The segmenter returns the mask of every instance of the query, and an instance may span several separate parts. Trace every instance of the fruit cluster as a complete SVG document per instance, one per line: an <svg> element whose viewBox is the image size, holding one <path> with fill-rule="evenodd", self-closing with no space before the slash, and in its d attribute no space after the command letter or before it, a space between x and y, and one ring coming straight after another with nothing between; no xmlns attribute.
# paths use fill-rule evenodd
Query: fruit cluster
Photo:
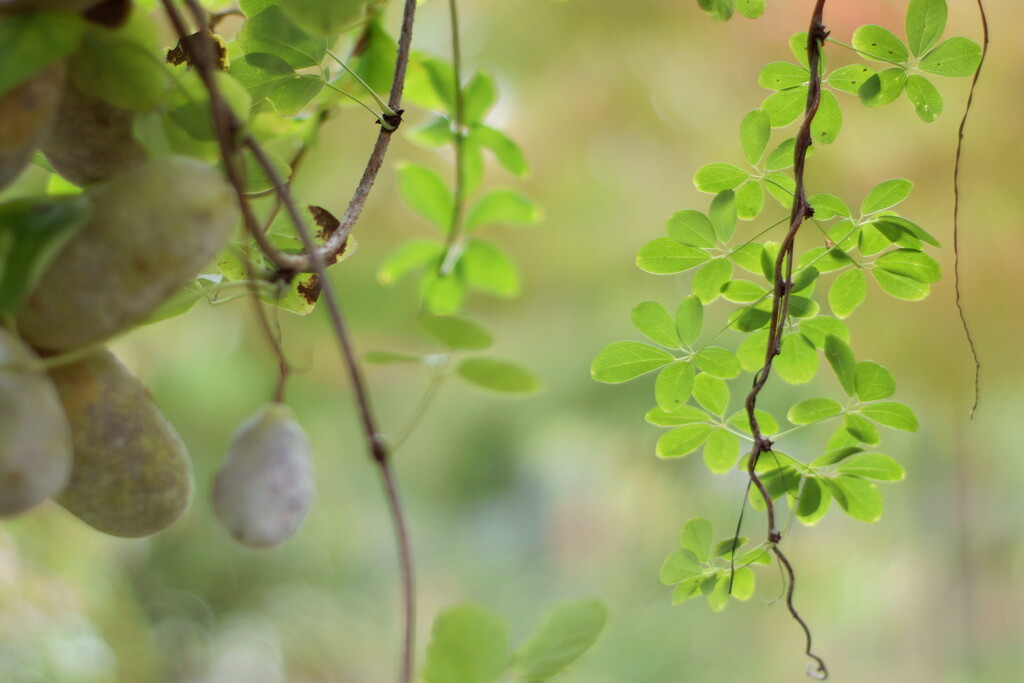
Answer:
<svg viewBox="0 0 1024 683"><path fill-rule="evenodd" d="M0 518L18 515L50 498L94 528L115 536L140 537L165 529L185 511L193 494L192 469L185 445L138 380L103 345L145 321L207 266L224 247L239 220L235 194L218 169L201 160L173 153L152 158L132 135L134 112L82 90L70 76L72 59L50 62L0 92L0 190L12 183L39 150L55 172L84 191L74 200L84 208L77 224L46 259L34 259L35 272L23 277L24 294L0 313ZM273 402L240 428L214 486L214 514L237 541L255 547L275 546L293 533L307 513L314 495L309 442L287 407ZM0 237L18 232L18 224L58 210L64 199L51 197L0 204ZM77 0L1 0L0 22L40 10L94 11ZM0 279L32 267L0 238Z"/></svg>

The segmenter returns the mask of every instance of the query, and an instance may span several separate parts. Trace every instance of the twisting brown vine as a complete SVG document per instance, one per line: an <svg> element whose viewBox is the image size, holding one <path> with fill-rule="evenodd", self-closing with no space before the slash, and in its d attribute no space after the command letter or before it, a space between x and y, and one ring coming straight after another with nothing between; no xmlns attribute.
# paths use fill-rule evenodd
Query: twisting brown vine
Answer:
<svg viewBox="0 0 1024 683"><path fill-rule="evenodd" d="M391 135L401 122L400 104L409 57L416 0L405 0L394 78L389 97L389 108L395 113L386 115L369 160L340 225L326 244L318 248L285 179L281 177L255 138L243 131L243 126L228 106L217 82L218 59L209 24L209 15L196 0L183 0L202 39L186 41L190 34L183 17L171 0L161 0L181 43L186 48L210 97L211 118L227 176L236 193L245 228L268 257L284 273L313 272L319 279L322 293L343 360L349 374L370 456L380 473L395 529L400 565L403 612L403 632L399 682L411 683L415 648L415 586L411 544L387 442L377 425L368 391L336 292L326 273L326 264L344 249L347 238L360 214L382 164ZM260 226L245 196L239 153L243 147L248 149L270 179L304 246L307 254L298 256L285 255L272 246Z"/></svg>
<svg viewBox="0 0 1024 683"><path fill-rule="evenodd" d="M959 238L959 210L960 202L959 181L961 157L965 127L972 107L974 94L987 54L989 43L989 30L986 12L982 0L977 0L983 31L982 51L980 61L974 74L963 116L959 125L954 168L953 252L954 256L954 282L955 302L966 338L973 358L975 372L974 399L970 412L972 418L978 407L980 399L980 382L981 364L961 300Z"/></svg>
<svg viewBox="0 0 1024 683"><path fill-rule="evenodd" d="M759 492L766 506L768 527L767 541L787 576L786 604L790 614L800 625L806 636L806 653L814 662L808 672L817 678L824 679L829 675L823 658L813 653L811 630L794 606L795 575L791 563L779 547L782 535L776 524L775 511L771 496L756 471L760 456L772 450L773 442L761 432L755 413L758 398L770 375L774 358L781 353L781 344L789 309L796 237L805 219L813 216L813 211L807 199L804 180L805 161L812 142L811 126L820 104L821 88L821 56L822 44L829 34L823 22L825 0L817 0L808 30L807 47L810 78L804 118L795 142L794 161L795 188L788 231L782 243L775 263L773 279L773 302L764 364L755 375L752 388L744 402L754 442L746 465L750 482Z"/></svg>

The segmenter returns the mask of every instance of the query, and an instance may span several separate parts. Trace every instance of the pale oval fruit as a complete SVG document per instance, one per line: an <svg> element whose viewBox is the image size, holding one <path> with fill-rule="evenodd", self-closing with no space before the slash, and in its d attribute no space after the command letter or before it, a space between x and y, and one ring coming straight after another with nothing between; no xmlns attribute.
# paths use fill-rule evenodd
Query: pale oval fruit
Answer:
<svg viewBox="0 0 1024 683"><path fill-rule="evenodd" d="M46 139L55 121L61 98L65 76L64 62L57 62L45 68L0 96L0 189L7 186L27 165L37 147Z"/></svg>
<svg viewBox="0 0 1024 683"><path fill-rule="evenodd" d="M17 515L59 493L69 481L72 461L72 451L70 429L54 386L44 370L32 366L38 359L30 349L4 328L0 327L0 517Z"/></svg>
<svg viewBox="0 0 1024 683"><path fill-rule="evenodd" d="M54 258L19 312L16 322L22 338L37 348L53 351L65 351L95 344L141 323L158 307L198 274L226 242L238 215L233 191L217 170L197 160L185 157L166 157L148 162L90 191L94 210L88 222Z"/></svg>
<svg viewBox="0 0 1024 683"><path fill-rule="evenodd" d="M40 147L46 158L59 174L76 185L85 186L120 175L146 160L145 150L132 135L135 112L115 107L102 100L83 93L68 79L57 116L49 135Z"/></svg>
<svg viewBox="0 0 1024 683"><path fill-rule="evenodd" d="M172 524L188 508L193 488L191 465L187 450L177 433L160 411L141 382L108 351L103 350L74 363L55 368L50 372L71 428L73 463L70 484L56 499L59 504L97 530L114 536L137 537L153 534Z"/></svg>
<svg viewBox="0 0 1024 683"><path fill-rule="evenodd" d="M227 456L215 479L212 494L212 505L215 516L234 539L244 545L255 548L271 548L288 539L300 526L312 505L315 492L310 444L308 438L286 404L271 403L260 410L237 430Z"/></svg>

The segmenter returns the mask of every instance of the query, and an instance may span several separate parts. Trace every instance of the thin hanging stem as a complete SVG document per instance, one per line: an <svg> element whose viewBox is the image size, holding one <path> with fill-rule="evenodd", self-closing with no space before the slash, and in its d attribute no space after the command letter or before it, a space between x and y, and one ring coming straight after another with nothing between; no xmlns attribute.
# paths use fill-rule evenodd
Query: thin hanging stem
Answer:
<svg viewBox="0 0 1024 683"><path fill-rule="evenodd" d="M444 257L440 260L439 274L444 277L451 272L457 262L459 250L455 248L461 232L462 215L464 210L465 178L464 152L465 148L464 111L464 97L461 74L461 50L457 7L456 0L449 0L449 9L452 43L453 81L454 89L454 112L453 110L455 184L453 196L453 210L444 248Z"/></svg>

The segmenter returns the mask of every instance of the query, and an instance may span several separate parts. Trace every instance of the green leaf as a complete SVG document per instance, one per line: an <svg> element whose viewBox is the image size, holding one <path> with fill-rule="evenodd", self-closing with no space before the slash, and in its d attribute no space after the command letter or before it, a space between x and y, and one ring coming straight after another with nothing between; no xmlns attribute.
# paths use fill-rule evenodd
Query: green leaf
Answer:
<svg viewBox="0 0 1024 683"><path fill-rule="evenodd" d="M706 373L701 373L695 377L692 394L699 404L714 414L721 416L725 414L729 403L730 393L727 383L723 380L712 376Z"/></svg>
<svg viewBox="0 0 1024 683"><path fill-rule="evenodd" d="M267 98L273 105L275 110L282 116L295 116L304 110L309 103L313 101L323 88L325 84L319 78L310 74L301 74L269 94Z"/></svg>
<svg viewBox="0 0 1024 683"><path fill-rule="evenodd" d="M772 128L778 128L788 126L799 118L803 113L806 105L807 93L807 87L800 87L774 93L763 100L760 107L769 115Z"/></svg>
<svg viewBox="0 0 1024 683"><path fill-rule="evenodd" d="M700 576L693 579L679 583L673 592L672 597L672 606L677 605L700 594Z"/></svg>
<svg viewBox="0 0 1024 683"><path fill-rule="evenodd" d="M719 541L712 552L713 557L720 557L728 561L732 557L734 550L739 550L750 540L744 536L738 537L730 537Z"/></svg>
<svg viewBox="0 0 1024 683"><path fill-rule="evenodd" d="M863 406L860 411L863 415L877 422L886 426L911 432L916 432L919 426L918 421L913 411L906 405L896 402L878 402Z"/></svg>
<svg viewBox="0 0 1024 683"><path fill-rule="evenodd" d="M682 548L678 548L668 555L662 565L659 572L659 580L667 586L701 577L705 571L701 562L692 551Z"/></svg>
<svg viewBox="0 0 1024 683"><path fill-rule="evenodd" d="M0 95L4 94L53 62L66 58L78 49L83 32L87 25L81 16L67 12L47 12L34 11L26 13L0 17Z"/></svg>
<svg viewBox="0 0 1024 683"><path fill-rule="evenodd" d="M69 62L69 77L82 92L101 99L118 108L139 111L152 109L160 104L169 85L169 73L163 64L151 56L156 44L155 35L149 35L145 25L134 22L119 30L114 30L92 25L84 32L79 50Z"/></svg>
<svg viewBox="0 0 1024 683"><path fill-rule="evenodd" d="M844 429L861 442L871 445L877 445L880 441L880 436L876 428L869 421L857 414L853 413L848 413L843 416Z"/></svg>
<svg viewBox="0 0 1024 683"><path fill-rule="evenodd" d="M729 597L728 589L730 584L729 573L727 570L721 570L704 579L701 585L701 592L705 595L708 605L713 611L718 612L722 610L728 605Z"/></svg>
<svg viewBox="0 0 1024 683"><path fill-rule="evenodd" d="M891 372L884 367L872 361L865 360L857 363L855 373L856 396L862 401L872 401L890 397L895 391L895 381Z"/></svg>
<svg viewBox="0 0 1024 683"><path fill-rule="evenodd" d="M787 412L787 418L793 425L806 425L821 421L842 414L842 407L838 402L829 398L816 398L804 400L795 404Z"/></svg>
<svg viewBox="0 0 1024 683"><path fill-rule="evenodd" d="M912 53L918 57L923 55L938 41L945 29L947 18L947 9L946 0L910 0L906 13L905 24L905 29L909 46Z"/></svg>
<svg viewBox="0 0 1024 683"><path fill-rule="evenodd" d="M713 527L710 521L704 518L697 517L688 520L681 531L680 540L680 547L685 551L689 551L701 563L710 562L713 545Z"/></svg>
<svg viewBox="0 0 1024 683"><path fill-rule="evenodd" d="M832 283L828 295L829 304L833 314L840 318L848 317L865 299L867 291L867 282L863 271L859 269L853 269L842 274Z"/></svg>
<svg viewBox="0 0 1024 683"><path fill-rule="evenodd" d="M750 372L755 372L764 365L767 341L770 332L766 329L755 332L742 341L737 349L736 355L743 370Z"/></svg>
<svg viewBox="0 0 1024 683"><path fill-rule="evenodd" d="M738 437L727 429L719 428L710 435L704 445L703 456L705 464L713 474L724 474L729 472L737 462L740 446Z"/></svg>
<svg viewBox="0 0 1024 683"><path fill-rule="evenodd" d="M418 104L427 109L442 111L448 113L453 112L455 102L454 73L451 65L444 60L414 51L410 56L404 96L407 101ZM474 134L475 129L469 132Z"/></svg>
<svg viewBox="0 0 1024 683"><path fill-rule="evenodd" d="M705 248L715 247L717 243L714 227L709 219L703 213L693 210L683 210L675 213L667 222L666 229L668 236L680 243L694 247Z"/></svg>
<svg viewBox="0 0 1024 683"><path fill-rule="evenodd" d="M853 445L851 446L841 447L831 450L816 458L811 463L811 467L816 468L825 467L836 464L853 455L864 451L859 446ZM845 429L840 427L837 433L841 432L845 434Z"/></svg>
<svg viewBox="0 0 1024 683"><path fill-rule="evenodd" d="M677 308L675 315L675 325L682 344L689 346L693 344L699 336L703 321L703 307L700 300L696 296L692 295L684 299Z"/></svg>
<svg viewBox="0 0 1024 683"><path fill-rule="evenodd" d="M212 126L208 92L196 73L192 72L183 77L179 76L177 88L171 90L165 104L167 115L174 124L196 140L205 141L216 141L216 136ZM233 113L242 121L247 121L252 101L248 90L229 73L217 71L217 78L221 93Z"/></svg>
<svg viewBox="0 0 1024 683"><path fill-rule="evenodd" d="M451 127L451 122L446 116L439 116L434 118L431 122L410 132L408 136L413 141L428 147L435 148L444 146L453 142L454 136Z"/></svg>
<svg viewBox="0 0 1024 683"><path fill-rule="evenodd" d="M841 320L826 316L822 316L800 321L800 331L818 349L824 349L828 335L833 335L844 341L849 342L850 336L849 330Z"/></svg>
<svg viewBox="0 0 1024 683"><path fill-rule="evenodd" d="M504 298L514 298L520 291L520 277L515 264L508 255L495 244L479 239L470 239L466 243L457 263L456 268L466 286L470 288Z"/></svg>
<svg viewBox="0 0 1024 683"><path fill-rule="evenodd" d="M595 642L607 623L608 615L606 607L599 600L585 600L573 602L566 602L555 606L547 613L541 626L528 638L515 654L515 664L523 681L542 681L563 671L589 649Z"/></svg>
<svg viewBox="0 0 1024 683"><path fill-rule="evenodd" d="M915 107L915 111L922 120L929 123L937 119L942 114L944 102L941 95L935 86L926 77L916 74L908 76L905 87L908 97Z"/></svg>
<svg viewBox="0 0 1024 683"><path fill-rule="evenodd" d="M636 306L631 312L632 322L639 331L656 343L669 348L679 348L681 343L675 320L661 304L651 301L646 301Z"/></svg>
<svg viewBox="0 0 1024 683"><path fill-rule="evenodd" d="M910 55L906 46L892 33L883 27L875 25L864 25L855 30L852 39L852 46L865 57L874 61L894 63L902 63L907 61Z"/></svg>
<svg viewBox="0 0 1024 683"><path fill-rule="evenodd" d="M750 181L740 186L735 192L737 217L743 220L752 220L758 216L763 208L764 200L764 190L762 186L759 182Z"/></svg>
<svg viewBox="0 0 1024 683"><path fill-rule="evenodd" d="M856 365L854 355L848 344L840 338L833 335L827 335L824 348L826 358L832 367L843 389L849 396L853 396L855 391L855 369Z"/></svg>
<svg viewBox="0 0 1024 683"><path fill-rule="evenodd" d="M913 185L911 181L901 178L897 178L881 182L869 191L862 202L860 210L862 216L866 216L892 207L902 202L908 197Z"/></svg>
<svg viewBox="0 0 1024 683"><path fill-rule="evenodd" d="M809 526L818 522L827 512L832 497L828 489L824 487L816 477L805 477L797 500L795 512L798 519L801 523Z"/></svg>
<svg viewBox="0 0 1024 683"><path fill-rule="evenodd" d="M809 340L799 333L791 333L782 338L781 353L775 360L774 366L780 378L791 384L803 384L811 381L816 373L819 363L818 353Z"/></svg>
<svg viewBox="0 0 1024 683"><path fill-rule="evenodd" d="M833 452L852 447L858 447L856 450L862 450L858 446L861 442L846 430L845 427L840 426L829 439L826 445L828 451Z"/></svg>
<svg viewBox="0 0 1024 683"><path fill-rule="evenodd" d="M292 20L303 29L314 35L336 38L341 29L346 28L360 18L368 0L280 0L279 5Z"/></svg>
<svg viewBox="0 0 1024 683"><path fill-rule="evenodd" d="M791 52L796 60L809 72L809 57L807 52L808 40L809 36L805 30L792 35L789 40L789 45Z"/></svg>
<svg viewBox="0 0 1024 683"><path fill-rule="evenodd" d="M963 37L954 37L943 42L924 56L919 64L921 70L934 75L950 77L967 77L973 75L981 61L981 48L978 43Z"/></svg>
<svg viewBox="0 0 1024 683"><path fill-rule="evenodd" d="M708 14L713 20L721 22L728 21L731 17L733 13L735 0L697 0L698 6Z"/></svg>
<svg viewBox="0 0 1024 683"><path fill-rule="evenodd" d="M743 269L759 275L761 274L761 256L763 249L762 245L756 242L750 241L736 247L729 253L729 258Z"/></svg>
<svg viewBox="0 0 1024 683"><path fill-rule="evenodd" d="M779 432L780 428L776 419L769 413L760 409L755 409L755 417L758 423L759 429L763 435L771 435ZM752 432L748 416L745 410L740 410L730 416L727 421L731 424L745 433L751 436Z"/></svg>
<svg viewBox="0 0 1024 683"><path fill-rule="evenodd" d="M691 453L701 446L713 430L711 425L704 423L694 423L675 428L663 434L659 439L656 446L656 455L661 458L671 458L684 456Z"/></svg>
<svg viewBox="0 0 1024 683"><path fill-rule="evenodd" d="M881 494L873 483L861 478L849 476L839 476L834 478L822 480L841 507L846 513L855 519L867 522L874 522L881 518L883 508Z"/></svg>
<svg viewBox="0 0 1024 683"><path fill-rule="evenodd" d="M875 71L866 65L858 64L854 64L838 68L829 75L826 82L834 89L854 95L858 94L860 89L863 85L871 76L875 75Z"/></svg>
<svg viewBox="0 0 1024 683"><path fill-rule="evenodd" d="M907 75L905 70L901 68L890 68L877 73L869 77L862 85L857 92L864 106L873 107L883 106L896 100L902 93L906 83Z"/></svg>
<svg viewBox="0 0 1024 683"><path fill-rule="evenodd" d="M941 267L934 259L920 251L909 249L898 249L882 255L875 262L876 268L882 268L891 273L909 278L923 283L930 284L938 281L941 276Z"/></svg>
<svg viewBox="0 0 1024 683"><path fill-rule="evenodd" d="M412 210L436 226L443 233L447 234L451 228L452 214L454 200L453 195L445 183L435 171L419 165L404 163L399 165L397 173L397 182L399 193Z"/></svg>
<svg viewBox="0 0 1024 683"><path fill-rule="evenodd" d="M898 299L909 301L915 301L925 299L930 291L930 285L902 275L895 274L883 268L872 269L872 276L883 291Z"/></svg>
<svg viewBox="0 0 1024 683"><path fill-rule="evenodd" d="M769 116L763 110L757 109L748 113L741 122L740 131L741 144L746 160L752 165L756 165L762 156L769 140L771 128Z"/></svg>
<svg viewBox="0 0 1024 683"><path fill-rule="evenodd" d="M869 256L877 254L887 248L892 244L886 235L879 230L872 224L867 224L862 226L858 238L858 248L864 256Z"/></svg>
<svg viewBox="0 0 1024 683"><path fill-rule="evenodd" d="M808 83L810 74L808 69L792 63L779 61L770 63L763 67L758 76L758 83L764 88L775 91L782 91L800 87ZM750 164L757 164L754 159Z"/></svg>
<svg viewBox="0 0 1024 683"><path fill-rule="evenodd" d="M505 393L532 393L540 388L540 382L536 376L520 366L504 360L487 357L474 357L462 361L457 368L457 374L468 382L483 388Z"/></svg>
<svg viewBox="0 0 1024 683"><path fill-rule="evenodd" d="M732 275L732 265L726 258L716 257L701 267L695 274L691 284L691 288L695 296L705 305L712 303L720 294L722 287L728 282Z"/></svg>
<svg viewBox="0 0 1024 683"><path fill-rule="evenodd" d="M64 246L87 221L91 213L91 203L86 195L14 200L0 205L0 318L15 315L42 275Z"/></svg>
<svg viewBox="0 0 1024 683"><path fill-rule="evenodd" d="M484 72L476 71L463 90L463 116L464 124L471 127L476 126L482 123L487 113L497 100L498 95L496 85L492 76Z"/></svg>
<svg viewBox="0 0 1024 683"><path fill-rule="evenodd" d="M247 53L269 53L279 57L296 69L318 66L327 54L328 42L325 37L313 37L294 23L280 6L270 5L261 11L249 17L242 25L236 39L239 46Z"/></svg>
<svg viewBox="0 0 1024 683"><path fill-rule="evenodd" d="M365 363L374 365L410 362L422 362L423 358L417 355L385 351L372 351L364 354L363 359Z"/></svg>
<svg viewBox="0 0 1024 683"><path fill-rule="evenodd" d="M673 355L659 348L644 343L632 341L620 341L608 345L598 354L591 366L591 376L598 381L608 383L617 383L624 382L657 369L675 360Z"/></svg>
<svg viewBox="0 0 1024 683"><path fill-rule="evenodd" d="M441 275L436 267L425 271L420 277L420 294L425 310L438 315L452 315L457 313L461 310L466 294L466 289L459 277L453 273Z"/></svg>
<svg viewBox="0 0 1024 683"><path fill-rule="evenodd" d="M745 280L732 280L723 287L721 293L722 297L728 301L736 303L749 303L762 300L769 292L766 288L753 282Z"/></svg>
<svg viewBox="0 0 1024 683"><path fill-rule="evenodd" d="M749 19L755 19L761 16L765 10L765 0L736 0L736 9L740 14Z"/></svg>
<svg viewBox="0 0 1024 683"><path fill-rule="evenodd" d="M727 242L731 237L735 229L737 220L737 212L735 194L732 190L725 190L718 193L711 203L709 210L709 218L714 228L715 233L720 241Z"/></svg>
<svg viewBox="0 0 1024 683"><path fill-rule="evenodd" d="M387 92L393 79L398 46L396 41L385 31L379 18L369 20L359 38L360 52L349 61L349 66L377 93ZM409 80L405 91L409 92Z"/></svg>
<svg viewBox="0 0 1024 683"><path fill-rule="evenodd" d="M672 274L684 271L702 264L711 258L708 253L700 249L683 245L669 237L664 237L650 241L638 250L636 261L638 268L653 274Z"/></svg>
<svg viewBox="0 0 1024 683"><path fill-rule="evenodd" d="M694 174L694 184L699 191L716 194L725 190L734 189L750 177L749 173L738 167L725 163L712 163L702 167Z"/></svg>
<svg viewBox="0 0 1024 683"><path fill-rule="evenodd" d="M741 367L734 353L722 347L705 347L696 353L693 360L697 367L711 376L726 379L730 379L740 375Z"/></svg>
<svg viewBox="0 0 1024 683"><path fill-rule="evenodd" d="M795 192L795 180L790 176L782 172L770 172L765 174L764 183L764 187L773 198L782 206L788 210L791 206Z"/></svg>
<svg viewBox="0 0 1024 683"><path fill-rule="evenodd" d="M842 127L843 118L840 106L834 95L826 90L821 93L819 108L812 122L811 130L814 143L829 144L834 142Z"/></svg>
<svg viewBox="0 0 1024 683"><path fill-rule="evenodd" d="M645 416L645 420L651 424L658 426L677 426L699 422L707 422L711 416L696 406L682 405L669 412L663 410L657 406L648 411Z"/></svg>
<svg viewBox="0 0 1024 683"><path fill-rule="evenodd" d="M429 314L425 314L420 316L417 322L425 332L443 345L453 350L480 350L489 347L493 340L491 334L484 328L478 324L466 318L457 316L441 316Z"/></svg>
<svg viewBox="0 0 1024 683"><path fill-rule="evenodd" d="M501 617L481 605L465 603L444 610L436 617L427 649L425 664L421 675L424 683L494 683L511 664L507 629Z"/></svg>
<svg viewBox="0 0 1024 683"><path fill-rule="evenodd" d="M517 176L523 176L527 174L528 168L524 155L516 143L506 136L503 132L488 126L476 126L469 132L467 139L491 151L499 163L503 167L510 173Z"/></svg>
<svg viewBox="0 0 1024 683"><path fill-rule="evenodd" d="M838 464L837 471L843 475L854 476L883 481L898 481L904 479L905 473L903 467L891 457L880 453L866 453L855 455L843 460Z"/></svg>
<svg viewBox="0 0 1024 683"><path fill-rule="evenodd" d="M466 217L465 230L469 231L480 226L492 224L502 224L525 225L538 223L540 213L536 205L531 201L517 192L505 189L498 189L485 194L469 211Z"/></svg>
<svg viewBox="0 0 1024 683"><path fill-rule="evenodd" d="M402 243L388 254L382 261L377 272L377 280L384 285L390 285L396 282L408 273L431 264L436 265L444 250L443 245L437 242L428 240L410 240Z"/></svg>
<svg viewBox="0 0 1024 683"><path fill-rule="evenodd" d="M655 383L655 396L658 408L668 414L681 408L691 394L695 375L691 362L681 360L672 363L665 367L659 374Z"/></svg>
<svg viewBox="0 0 1024 683"><path fill-rule="evenodd" d="M888 229L897 228L906 232L912 235L919 240L932 246L939 247L941 246L940 242L922 228L911 221L899 216L884 214L875 219L874 224L877 228L884 231Z"/></svg>

